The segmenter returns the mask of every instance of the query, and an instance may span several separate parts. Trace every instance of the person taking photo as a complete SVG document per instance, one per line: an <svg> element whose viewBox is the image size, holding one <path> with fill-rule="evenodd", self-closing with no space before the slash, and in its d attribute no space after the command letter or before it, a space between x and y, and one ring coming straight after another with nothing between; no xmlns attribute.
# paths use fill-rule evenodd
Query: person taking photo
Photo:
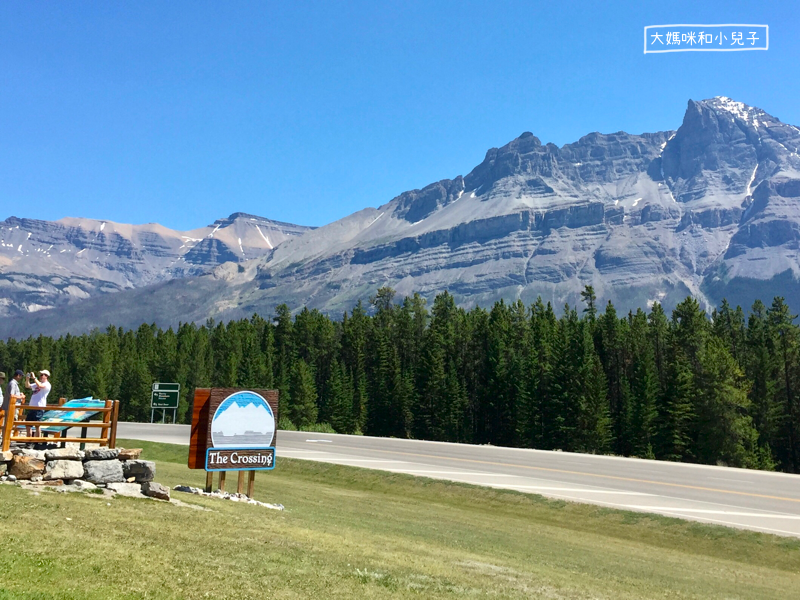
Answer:
<svg viewBox="0 0 800 600"><path fill-rule="evenodd" d="M51 384L49 381L50 373L47 369L39 371L39 379L36 378L33 372L29 373L24 386L32 390L32 394L30 400L30 405L38 408L26 412L25 421L40 421L44 413L44 408L47 404L47 397L51 389ZM27 426L28 437L41 437L41 430L39 426Z"/></svg>

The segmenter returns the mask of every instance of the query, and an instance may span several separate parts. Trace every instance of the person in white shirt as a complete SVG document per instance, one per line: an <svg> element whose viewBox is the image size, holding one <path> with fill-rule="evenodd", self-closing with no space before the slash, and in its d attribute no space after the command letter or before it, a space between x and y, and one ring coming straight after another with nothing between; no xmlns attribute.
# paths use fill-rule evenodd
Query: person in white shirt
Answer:
<svg viewBox="0 0 800 600"><path fill-rule="evenodd" d="M26 388L30 388L33 392L30 399L30 405L40 408L36 410L29 410L25 416L25 421L40 421L43 416L44 412L43 408L47 406L47 397L51 389L51 385L49 381L50 373L47 369L39 371L39 379L35 378L34 373L29 373L28 378L25 384ZM28 426L28 436L38 437L42 434L39 426Z"/></svg>
<svg viewBox="0 0 800 600"><path fill-rule="evenodd" d="M6 378L5 372L0 371L0 410L6 411L7 409L6 403L4 399L3 388L5 384Z"/></svg>

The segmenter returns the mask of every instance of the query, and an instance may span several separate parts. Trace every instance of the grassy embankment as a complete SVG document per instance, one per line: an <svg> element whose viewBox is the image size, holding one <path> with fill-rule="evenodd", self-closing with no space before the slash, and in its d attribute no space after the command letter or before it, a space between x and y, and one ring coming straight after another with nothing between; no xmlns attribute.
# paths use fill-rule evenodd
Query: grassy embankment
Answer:
<svg viewBox="0 0 800 600"><path fill-rule="evenodd" d="M800 597L800 541L671 519L549 500L536 496L346 467L279 458L278 470L257 475L255 498L286 505L285 512L175 493L181 500L211 509L203 511L153 501L40 491L38 496L14 486L0 486L0 599L87 598L368 598L401 597L446 598L786 598ZM180 483L202 486L204 472L185 469L186 447L123 441L121 445L146 448L144 457L158 461L158 481L173 486Z"/></svg>

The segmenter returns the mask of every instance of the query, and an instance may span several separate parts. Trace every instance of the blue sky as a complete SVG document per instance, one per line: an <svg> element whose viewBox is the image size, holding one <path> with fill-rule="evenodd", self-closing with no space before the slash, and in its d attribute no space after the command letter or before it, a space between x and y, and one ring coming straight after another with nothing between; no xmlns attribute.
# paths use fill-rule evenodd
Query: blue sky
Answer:
<svg viewBox="0 0 800 600"><path fill-rule="evenodd" d="M322 225L367 206L379 206L403 191L471 171L490 147L503 145L526 130L560 146L592 131L653 131L679 127L687 100L724 95L762 108L786 122L800 125L800 13L797 1L611 2L178 2L2 2L0 16L0 219L11 215L51 219L80 216L136 223L155 221L177 229L197 228L237 210L308 225ZM670 23L761 23L770 25L770 48L767 52L643 54L643 26Z"/></svg>

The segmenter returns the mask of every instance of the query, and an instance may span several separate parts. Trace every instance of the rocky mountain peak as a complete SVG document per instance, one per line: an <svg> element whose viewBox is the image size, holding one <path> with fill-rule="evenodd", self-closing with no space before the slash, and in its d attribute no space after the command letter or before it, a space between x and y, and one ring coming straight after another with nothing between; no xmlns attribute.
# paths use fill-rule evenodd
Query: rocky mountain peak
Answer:
<svg viewBox="0 0 800 600"><path fill-rule="evenodd" d="M444 179L401 194L377 208L367 208L312 231L237 212L203 229L174 236L156 226L139 229L94 221L78 232L71 221L55 224L10 219L0 230L0 288L12 289L7 315L21 306L27 318L0 320L27 334L39 327L48 332L117 323L135 327L143 320L172 324L180 320L226 319L271 312L280 303L341 314L385 284L395 288L400 296L418 293L429 298L447 288L462 305L487 305L501 298L532 301L540 295L555 306L579 303L583 286L593 284L600 301L612 300L622 311L661 302L667 310L691 293L711 307L723 297L746 306L773 293L800 299L800 131L761 110L722 96L688 103L679 129L642 134L593 132L560 147L543 143L530 131L487 153L483 161L465 176ZM109 301L97 292L98 282L120 289L140 285L146 276L157 285L145 289L122 291ZM32 269L54 265L71 273L80 268L84 278L55 278L53 269L32 279ZM98 296L55 311L37 310L58 304L57 294L71 298ZM178 281L164 281L189 274L202 275Z"/></svg>
<svg viewBox="0 0 800 600"><path fill-rule="evenodd" d="M785 166L797 163L796 147L800 144L800 129L786 125L764 111L722 96L700 101L689 100L682 125L664 148L661 166L664 179L677 201L683 203L701 201L718 202L720 198L728 206L740 205L759 183Z"/></svg>

